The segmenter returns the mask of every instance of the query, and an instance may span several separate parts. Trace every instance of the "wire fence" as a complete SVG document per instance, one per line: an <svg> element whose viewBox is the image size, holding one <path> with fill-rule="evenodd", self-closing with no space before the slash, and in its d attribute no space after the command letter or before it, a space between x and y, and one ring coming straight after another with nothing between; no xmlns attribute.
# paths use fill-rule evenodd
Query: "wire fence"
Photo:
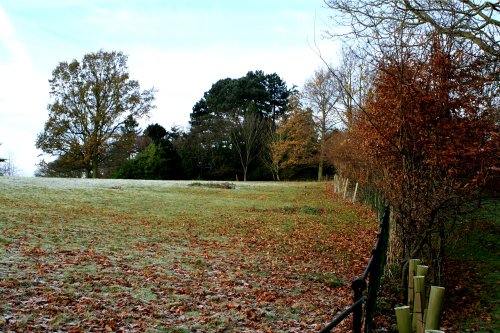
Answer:
<svg viewBox="0 0 500 333"><path fill-rule="evenodd" d="M353 304L336 317L332 322L322 329L319 333L328 333L352 313L353 316L352 333L360 333L364 330L365 333L371 333L373 328L373 320L375 311L377 295L380 285L380 280L382 276L386 258L389 239L390 211L389 207L386 207L380 221L380 228L375 247L372 251L372 255L363 274L352 282L353 298Z"/></svg>
<svg viewBox="0 0 500 333"><path fill-rule="evenodd" d="M345 199L354 203L361 203L366 206L371 208L377 212L382 212L384 208L384 202L385 202L383 194L378 190L372 186L368 184L361 185L355 180L336 174L332 179L333 185L333 190Z"/></svg>

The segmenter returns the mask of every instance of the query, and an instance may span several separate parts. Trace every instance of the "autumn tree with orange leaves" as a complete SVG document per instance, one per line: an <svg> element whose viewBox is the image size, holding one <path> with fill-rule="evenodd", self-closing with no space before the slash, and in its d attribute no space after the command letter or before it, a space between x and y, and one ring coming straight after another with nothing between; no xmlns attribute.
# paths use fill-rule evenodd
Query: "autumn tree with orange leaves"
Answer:
<svg viewBox="0 0 500 333"><path fill-rule="evenodd" d="M404 260L415 257L423 258L432 265L435 280L439 282L445 246L451 239L456 224L453 218L469 208L469 204L480 197L483 189L498 178L500 167L499 160L499 110L491 92L499 87L483 76L484 62L479 58L470 57L453 48L451 40L441 36L434 35L429 38L428 49L403 53L400 58L387 58L379 63L373 83L373 89L367 98L366 108L359 113L351 133L345 137L342 143L357 161L364 160L363 167L358 170L358 174L369 173L371 182L384 193L388 201L392 205L399 245L397 257Z"/></svg>
<svg viewBox="0 0 500 333"><path fill-rule="evenodd" d="M127 64L128 57L121 52L101 50L97 52L86 54L81 61L62 62L52 71L52 77L49 81L51 102L48 106L49 115L42 132L38 134L35 147L56 158L56 164L41 162L41 174L47 174L47 166L62 170L65 175L75 176L84 174L88 178L97 178L103 176L102 166L114 158L117 152L127 146L131 147L134 140L126 138L135 131L137 120L148 116L153 108L155 89L141 90L138 81L130 79ZM132 152L127 150L124 155L128 157Z"/></svg>
<svg viewBox="0 0 500 333"><path fill-rule="evenodd" d="M282 120L278 125L276 131L273 132L269 148L269 163L275 179L280 181L280 173L285 169L292 169L307 165L311 165L318 162L319 156L319 149L320 145L317 140L316 125L313 116L313 111L308 108L304 109L300 104L298 98L290 98L290 106L289 115Z"/></svg>

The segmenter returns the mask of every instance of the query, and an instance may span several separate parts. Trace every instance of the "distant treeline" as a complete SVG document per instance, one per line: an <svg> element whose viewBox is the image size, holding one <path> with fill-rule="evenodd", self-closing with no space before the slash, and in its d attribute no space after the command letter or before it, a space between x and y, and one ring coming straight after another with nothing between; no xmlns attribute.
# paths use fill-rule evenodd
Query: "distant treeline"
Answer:
<svg viewBox="0 0 500 333"><path fill-rule="evenodd" d="M142 130L133 116L129 115L110 140L100 145L96 173L88 167L83 155L65 153L50 162L41 161L36 176L77 177L89 176L107 178L146 179L269 180L286 179L314 179L318 177L319 137L311 109L303 107L296 89L289 89L284 81L276 74L266 74L261 71L251 72L240 78L234 79L228 78L217 81L192 108L189 130L173 127L169 131L160 124L151 124ZM323 172L333 174L332 166L326 165Z"/></svg>

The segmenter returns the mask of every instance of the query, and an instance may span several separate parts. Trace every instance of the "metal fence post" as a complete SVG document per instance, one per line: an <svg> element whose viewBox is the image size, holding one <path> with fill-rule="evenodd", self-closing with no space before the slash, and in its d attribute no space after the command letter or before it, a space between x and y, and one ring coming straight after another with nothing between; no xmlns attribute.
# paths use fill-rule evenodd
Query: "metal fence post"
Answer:
<svg viewBox="0 0 500 333"><path fill-rule="evenodd" d="M353 330L352 328L353 333L361 333L363 318L363 303L361 303L353 310ZM365 279L360 278L356 278L352 283L352 287L354 295L354 304L363 297L363 293L366 289L367 285Z"/></svg>
<svg viewBox="0 0 500 333"><path fill-rule="evenodd" d="M386 259L386 255L389 239L390 215L390 211L389 207L386 207L380 223L381 226L376 247L373 252L372 258L374 258L374 263L370 272L368 292L368 300L365 307L365 333L371 333L373 328L373 319L375 311L377 296L380 287L380 283L384 268Z"/></svg>

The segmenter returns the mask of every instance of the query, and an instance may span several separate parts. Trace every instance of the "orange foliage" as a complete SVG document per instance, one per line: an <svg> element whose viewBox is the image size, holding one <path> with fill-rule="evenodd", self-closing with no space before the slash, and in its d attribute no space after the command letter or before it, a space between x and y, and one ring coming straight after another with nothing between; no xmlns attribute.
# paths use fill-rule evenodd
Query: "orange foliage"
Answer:
<svg viewBox="0 0 500 333"><path fill-rule="evenodd" d="M337 140L333 150L355 176L369 181L384 192L388 200L393 205L399 228L398 235L403 245L400 256L404 259L417 255L433 263L435 269L439 268L446 239L446 219L461 210L464 203L476 198L483 187L499 178L498 109L490 90L496 86L481 74L486 64L477 59L470 59L460 52L453 52L448 42L431 37L428 49L417 53L408 53L404 59L387 59L379 64L365 110L359 113L352 131Z"/></svg>
<svg viewBox="0 0 500 333"><path fill-rule="evenodd" d="M273 170L279 181L279 175L281 170L314 163L318 160L318 151L315 126L311 109L304 110L298 105L293 105L289 117L280 124L277 129L274 137L270 145L270 150Z"/></svg>

